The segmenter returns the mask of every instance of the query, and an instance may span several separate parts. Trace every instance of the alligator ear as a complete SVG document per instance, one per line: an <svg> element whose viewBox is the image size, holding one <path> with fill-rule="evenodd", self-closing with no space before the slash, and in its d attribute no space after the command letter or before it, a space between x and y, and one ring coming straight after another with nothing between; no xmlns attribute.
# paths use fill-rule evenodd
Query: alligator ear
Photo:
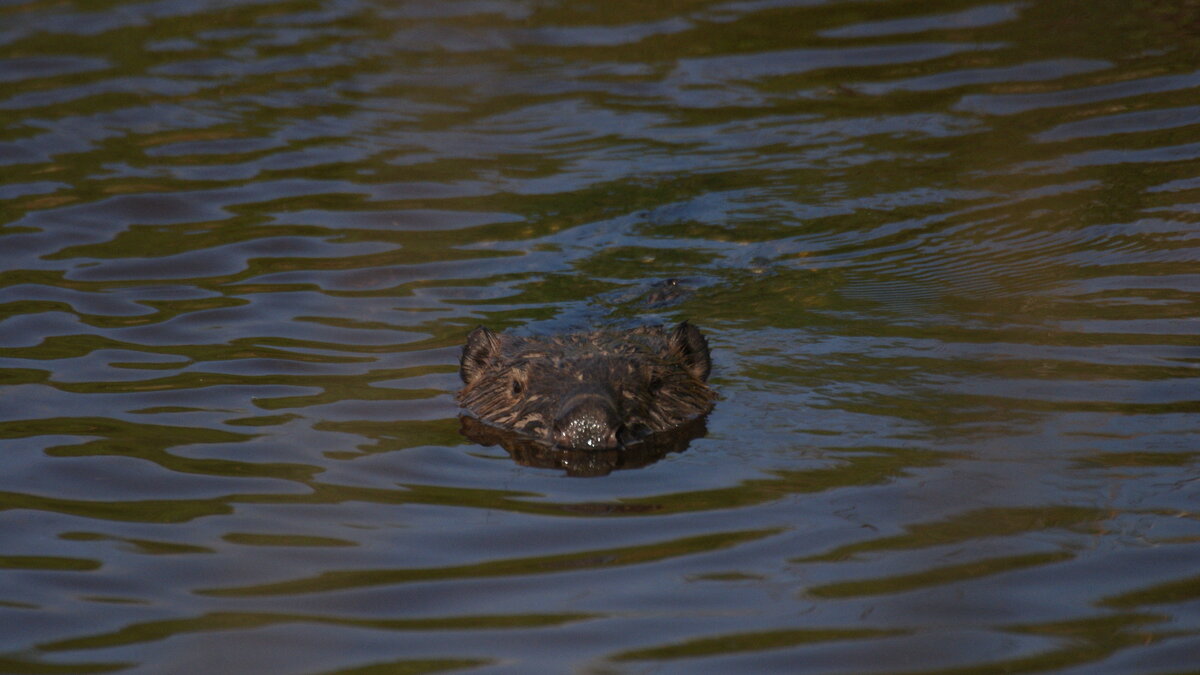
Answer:
<svg viewBox="0 0 1200 675"><path fill-rule="evenodd" d="M702 381L706 381L710 373L711 367L711 359L707 340L695 326L683 321L676 326L669 338L671 352L679 357L683 362L688 371Z"/></svg>
<svg viewBox="0 0 1200 675"><path fill-rule="evenodd" d="M498 335L484 326L477 326L468 336L467 341L462 350L460 361L460 376L463 382L469 385L479 377L486 369L489 362L499 354L501 341Z"/></svg>

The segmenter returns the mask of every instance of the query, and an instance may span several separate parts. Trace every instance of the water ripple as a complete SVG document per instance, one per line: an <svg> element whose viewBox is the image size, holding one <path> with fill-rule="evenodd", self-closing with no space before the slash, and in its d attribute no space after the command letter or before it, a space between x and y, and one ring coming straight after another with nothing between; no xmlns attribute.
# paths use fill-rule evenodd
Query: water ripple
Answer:
<svg viewBox="0 0 1200 675"><path fill-rule="evenodd" d="M1197 133L1195 7L1179 3L975 2L936 5L775 0L689 4L606 3L121 0L88 7L43 1L0 5L0 450L8 461L0 483L0 670L19 672L885 672L1090 671L1183 672L1193 667L1197 641L1196 437L1200 415ZM702 327L712 349L718 402L701 437L664 455L584 480L461 436L455 392L460 345L476 324L528 333L686 320Z"/></svg>

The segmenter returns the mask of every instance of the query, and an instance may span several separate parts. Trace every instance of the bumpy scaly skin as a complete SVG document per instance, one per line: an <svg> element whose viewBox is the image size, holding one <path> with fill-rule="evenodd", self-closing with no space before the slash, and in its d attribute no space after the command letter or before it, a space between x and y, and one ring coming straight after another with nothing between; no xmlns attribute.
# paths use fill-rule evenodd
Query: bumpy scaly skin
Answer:
<svg viewBox="0 0 1200 675"><path fill-rule="evenodd" d="M460 374L465 384L457 398L463 407L487 423L521 433L559 447L596 450L625 446L651 434L672 429L711 410L716 395L706 384L711 365L707 342L696 328L685 322L672 329L649 325L628 331L607 330L543 337L518 337L478 327L471 333L462 354Z"/></svg>

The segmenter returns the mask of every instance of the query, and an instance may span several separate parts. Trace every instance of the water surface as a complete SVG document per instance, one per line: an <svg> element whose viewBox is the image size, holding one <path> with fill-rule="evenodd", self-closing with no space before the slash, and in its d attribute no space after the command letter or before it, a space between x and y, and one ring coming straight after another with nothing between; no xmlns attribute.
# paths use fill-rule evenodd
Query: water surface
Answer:
<svg viewBox="0 0 1200 675"><path fill-rule="evenodd" d="M579 673L1191 673L1200 653L1200 168L1200 11L1192 3L1063 1L438 2L164 0L0 3L0 672ZM719 400L703 438L650 464L589 478L523 464L460 436L455 400L458 348L475 324L534 333L689 319L712 343ZM689 289L673 303L646 302L645 291L670 278Z"/></svg>

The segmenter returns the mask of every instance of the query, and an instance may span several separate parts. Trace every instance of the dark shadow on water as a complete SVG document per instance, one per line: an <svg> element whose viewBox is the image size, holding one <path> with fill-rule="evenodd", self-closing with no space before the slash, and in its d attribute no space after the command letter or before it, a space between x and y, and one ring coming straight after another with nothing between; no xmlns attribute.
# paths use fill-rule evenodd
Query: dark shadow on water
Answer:
<svg viewBox="0 0 1200 675"><path fill-rule="evenodd" d="M520 465L564 470L569 477L595 477L607 475L615 470L643 468L655 463L670 453L685 451L693 439L702 437L707 433L705 417L697 418L677 428L650 436L630 446L614 450L596 451L571 450L548 446L531 438L489 425L465 414L460 416L460 432L471 441L484 446L500 446Z"/></svg>

